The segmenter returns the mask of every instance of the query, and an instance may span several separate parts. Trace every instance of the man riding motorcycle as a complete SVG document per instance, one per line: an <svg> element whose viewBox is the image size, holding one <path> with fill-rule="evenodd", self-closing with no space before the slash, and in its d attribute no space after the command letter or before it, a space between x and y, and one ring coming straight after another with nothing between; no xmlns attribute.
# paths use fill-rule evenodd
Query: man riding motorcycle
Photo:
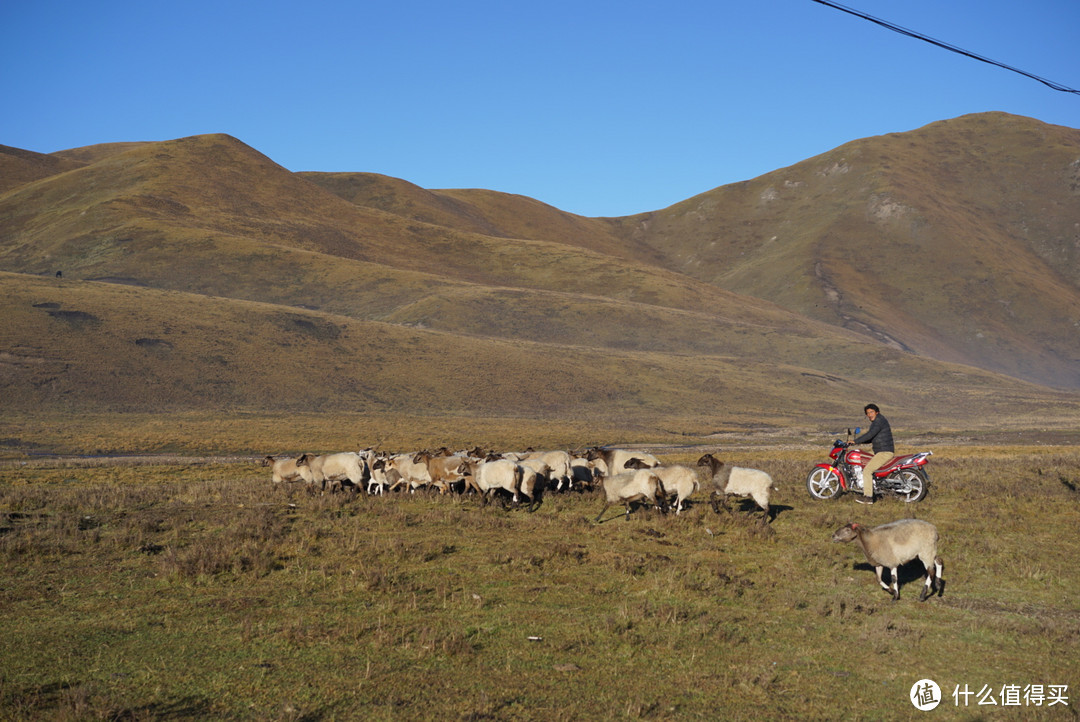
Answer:
<svg viewBox="0 0 1080 722"><path fill-rule="evenodd" d="M894 458L895 452L893 438L890 425L887 419L881 414L878 406L871 403L864 406L864 412L871 423L867 431L853 440L853 444L871 443L874 455L866 465L862 472L864 481L863 488L863 495L855 500L860 503L867 504L875 503L873 477L874 472Z"/></svg>

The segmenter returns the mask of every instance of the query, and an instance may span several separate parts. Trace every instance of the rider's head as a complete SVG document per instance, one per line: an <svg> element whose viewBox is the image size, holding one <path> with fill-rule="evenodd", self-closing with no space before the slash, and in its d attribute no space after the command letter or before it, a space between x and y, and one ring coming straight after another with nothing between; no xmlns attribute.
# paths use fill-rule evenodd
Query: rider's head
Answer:
<svg viewBox="0 0 1080 722"><path fill-rule="evenodd" d="M880 412L879 408L876 404L867 404L864 408L864 414L868 416L872 421Z"/></svg>

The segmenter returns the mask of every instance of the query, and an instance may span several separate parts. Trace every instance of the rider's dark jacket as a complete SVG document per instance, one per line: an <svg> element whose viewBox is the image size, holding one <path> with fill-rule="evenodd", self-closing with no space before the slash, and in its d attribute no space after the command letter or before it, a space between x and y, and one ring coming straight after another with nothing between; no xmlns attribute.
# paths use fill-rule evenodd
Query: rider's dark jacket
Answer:
<svg viewBox="0 0 1080 722"><path fill-rule="evenodd" d="M872 448L875 453L887 452L895 454L893 438L890 425L886 418L880 412L875 418L871 425L865 433L855 439L854 443L859 444L872 442Z"/></svg>

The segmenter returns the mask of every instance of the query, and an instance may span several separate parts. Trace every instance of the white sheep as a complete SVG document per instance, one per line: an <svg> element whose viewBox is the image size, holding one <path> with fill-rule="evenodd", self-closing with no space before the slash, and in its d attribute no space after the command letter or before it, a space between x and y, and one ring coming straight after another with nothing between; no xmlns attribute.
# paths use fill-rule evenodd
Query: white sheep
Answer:
<svg viewBox="0 0 1080 722"><path fill-rule="evenodd" d="M571 457L568 452L560 450L530 452L523 461L537 459L546 464L549 468L546 478L551 481L556 483L556 490L562 491L564 484L568 486L572 483Z"/></svg>
<svg viewBox="0 0 1080 722"><path fill-rule="evenodd" d="M400 480L395 484L391 486L391 490L399 485L406 484L411 492L422 486L426 486L432 482L432 478L425 463L414 461L415 454L404 453L392 456L389 461L390 465L400 476Z"/></svg>
<svg viewBox="0 0 1080 722"><path fill-rule="evenodd" d="M635 458L626 462L626 468L631 469L639 469L638 473L655 473L659 478L666 497L676 496L676 515L680 513L685 501L699 488L698 474L689 467L681 465L662 466L652 467L646 466L647 462L641 459ZM670 498L667 502L670 506Z"/></svg>
<svg viewBox="0 0 1080 722"><path fill-rule="evenodd" d="M512 494L514 504L519 503L519 491L524 472L523 467L514 461L507 459L497 459L470 464L470 469L476 485L482 494L483 503L486 505L491 495L499 488Z"/></svg>
<svg viewBox="0 0 1080 722"><path fill-rule="evenodd" d="M770 489L776 489L773 479L766 472L755 469L729 466L711 454L704 454L697 462L697 467L704 467L706 472L706 486L711 486L710 499L714 512L719 513L717 498L724 509L730 512L727 502L727 495L750 496L763 511L762 524L771 520L770 502Z"/></svg>
<svg viewBox="0 0 1080 722"><path fill-rule="evenodd" d="M262 462L262 466L267 467L271 467L272 473L272 482L277 483L304 480L309 484L312 483L310 470L306 466L298 468L296 459L289 457L281 457L276 459L271 456L266 456Z"/></svg>
<svg viewBox="0 0 1080 722"><path fill-rule="evenodd" d="M625 503L626 513L624 518L628 520L633 502L646 500L655 506L659 506L659 497L663 496L664 490L659 478L649 470L638 471L634 471L608 476L603 481L603 487L605 494L605 504L596 518L598 522L610 505L618 503Z"/></svg>
<svg viewBox="0 0 1080 722"><path fill-rule="evenodd" d="M367 477L367 466L358 452L343 452L333 454L316 456L309 454L304 454L295 461L298 468L309 467L312 479L309 484L318 483L324 491L328 481L331 485L331 490L337 490L341 488L344 480L351 482L358 490Z"/></svg>
<svg viewBox="0 0 1080 722"><path fill-rule="evenodd" d="M878 526L871 529L857 523L851 523L837 530L832 537L833 542L846 542L857 540L866 558L875 568L878 581L884 590L890 593L894 601L899 599L898 567L918 557L923 564L927 574L923 590L919 598L923 602L935 592L942 596L945 583L941 576L943 572L943 560L937 553L938 531L934 525L924 521L913 519L903 519ZM886 567L890 568L891 588L882 580L882 570Z"/></svg>

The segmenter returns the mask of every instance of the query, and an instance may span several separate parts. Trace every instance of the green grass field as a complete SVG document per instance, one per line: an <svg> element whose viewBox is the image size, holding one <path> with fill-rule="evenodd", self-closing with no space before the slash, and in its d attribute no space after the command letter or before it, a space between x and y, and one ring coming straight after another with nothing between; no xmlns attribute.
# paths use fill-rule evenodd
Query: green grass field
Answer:
<svg viewBox="0 0 1080 722"><path fill-rule="evenodd" d="M1080 681L1080 447L954 447L934 448L929 498L911 507L894 500L863 508L848 497L832 502L812 502L802 485L807 471L825 453L779 449L725 454L730 462L769 470L778 483L776 520L765 528L735 503L735 515L716 515L702 500L678 517L645 510L624 521L614 506L599 525L592 521L603 505L597 493L549 494L536 514L479 503L474 497L310 495L299 485L270 485L268 471L251 464L100 465L54 461L10 461L0 468L0 719L366 719L512 720L805 718L810 719L1075 719ZM944 596L919 603L920 563L901 571L901 600L892 603L855 545L830 543L832 531L851 520L877 524L914 514L939 526L947 584ZM1067 685L1068 704L1002 706L1002 687ZM945 697L937 711L921 714L907 698L914 682L935 679ZM952 691L965 686L976 692L989 685L998 706L956 705ZM698 451L662 456L668 462L693 463Z"/></svg>

